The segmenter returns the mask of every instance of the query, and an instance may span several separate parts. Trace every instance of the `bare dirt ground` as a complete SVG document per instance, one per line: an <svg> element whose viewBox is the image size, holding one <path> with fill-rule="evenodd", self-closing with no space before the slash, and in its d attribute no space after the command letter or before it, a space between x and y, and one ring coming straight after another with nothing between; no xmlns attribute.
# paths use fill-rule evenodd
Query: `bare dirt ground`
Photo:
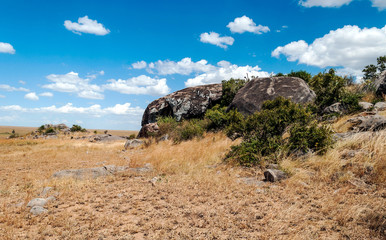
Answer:
<svg viewBox="0 0 386 240"><path fill-rule="evenodd" d="M279 183L257 182L257 185L247 185L242 180L243 176L263 180L262 170L255 168L249 169L222 163L224 155L234 143L221 134L207 134L205 138L174 145L169 140L122 152L124 141L108 143L91 143L85 140L56 139L48 140L0 140L0 239L385 239L386 223L386 192L385 188L386 162L386 131L375 133L364 133L339 142L324 156L309 156L305 159L286 159L281 164L282 169L291 174L290 178ZM54 172L65 169L87 168L113 164L120 166L140 167L149 162L155 170L145 173L126 171L110 176L84 180L51 178ZM26 205L32 199L37 197L43 188L48 186L53 187L57 199L47 205L48 212L38 216L32 215ZM348 149L359 152L349 160L342 157Z"/></svg>

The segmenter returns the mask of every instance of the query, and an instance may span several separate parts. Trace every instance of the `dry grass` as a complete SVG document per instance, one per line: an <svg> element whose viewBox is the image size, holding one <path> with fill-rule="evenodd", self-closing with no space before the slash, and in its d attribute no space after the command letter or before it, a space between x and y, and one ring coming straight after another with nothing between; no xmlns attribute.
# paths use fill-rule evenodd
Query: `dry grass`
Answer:
<svg viewBox="0 0 386 240"><path fill-rule="evenodd" d="M123 141L108 143L91 143L87 141L63 139L51 140L0 140L0 239L381 239L385 237L385 193L386 131L373 135L361 134L341 142L324 156L311 156L305 160L286 159L280 166L292 174L292 178L276 184L266 183L262 186L250 186L240 182L239 177L255 177L262 180L262 171L258 169L248 169L222 164L222 158L233 143L222 134L207 134L204 138L175 145L168 141L123 152ZM142 174L126 172L109 177L85 180L53 179L49 176L62 169L91 167L111 164L120 165L141 166L150 162L156 168L153 172ZM42 188L50 185L58 193L57 200L48 205L48 214L40 216L32 216L25 207L27 202L38 195ZM363 151L351 159L345 161L341 156L347 149L359 149ZM158 180L154 185L149 181L155 176ZM16 206L23 201L23 206Z"/></svg>

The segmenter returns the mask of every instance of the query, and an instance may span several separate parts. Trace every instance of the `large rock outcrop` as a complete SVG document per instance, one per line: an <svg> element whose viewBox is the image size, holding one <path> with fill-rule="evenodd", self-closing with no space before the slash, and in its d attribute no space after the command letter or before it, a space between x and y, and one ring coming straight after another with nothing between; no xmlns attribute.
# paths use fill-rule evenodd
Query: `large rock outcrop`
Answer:
<svg viewBox="0 0 386 240"><path fill-rule="evenodd" d="M222 93L222 84L209 84L211 85L206 85L186 88L175 92L154 101L148 105L143 115L141 124L143 129L148 124L156 122L158 117L163 116L173 116L178 122L182 119L196 118L202 116L206 111L206 110L214 105L221 99ZM142 134L139 134L139 137L146 137Z"/></svg>
<svg viewBox="0 0 386 240"><path fill-rule="evenodd" d="M240 112L245 115L249 115L261 110L262 105L264 101L268 100L272 100L280 96L290 99L296 103L305 103L313 101L316 96L315 94L309 87L304 80L296 77L271 77L267 78L258 78L254 79L249 82L242 88L238 91L235 97L229 107L230 109L235 108Z"/></svg>
<svg viewBox="0 0 386 240"><path fill-rule="evenodd" d="M376 94L380 96L385 95L386 95L386 71L383 71L375 81L374 84L376 86L374 86L376 90Z"/></svg>

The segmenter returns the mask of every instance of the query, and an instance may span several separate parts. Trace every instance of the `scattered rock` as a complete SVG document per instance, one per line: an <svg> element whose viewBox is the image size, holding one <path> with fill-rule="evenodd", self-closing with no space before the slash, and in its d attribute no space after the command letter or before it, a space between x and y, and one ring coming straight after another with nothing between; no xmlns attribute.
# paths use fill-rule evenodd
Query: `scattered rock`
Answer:
<svg viewBox="0 0 386 240"><path fill-rule="evenodd" d="M34 198L36 199L32 199L27 205L27 207L33 207L38 206L42 207L47 204L48 201L44 198Z"/></svg>
<svg viewBox="0 0 386 240"><path fill-rule="evenodd" d="M379 96L381 96L386 95L386 71L383 71L379 76L374 82L374 85L376 90L376 94Z"/></svg>
<svg viewBox="0 0 386 240"><path fill-rule="evenodd" d="M119 136L115 136L110 134L98 134L100 135L95 135L88 137L90 142L105 142L121 140L123 140L127 139Z"/></svg>
<svg viewBox="0 0 386 240"><path fill-rule="evenodd" d="M381 130L386 127L386 118L380 115L370 115L366 116L360 116L349 119L348 122L355 124L351 127L351 130L359 132L360 131L377 131Z"/></svg>
<svg viewBox="0 0 386 240"><path fill-rule="evenodd" d="M149 135L154 135L159 132L159 127L157 123L150 123L143 125L139 132L138 137L141 138L145 137L149 137Z"/></svg>
<svg viewBox="0 0 386 240"><path fill-rule="evenodd" d="M164 135L157 140L160 141L158 142L165 141L169 140L169 136L170 135L166 134Z"/></svg>
<svg viewBox="0 0 386 240"><path fill-rule="evenodd" d="M145 167L131 168L128 169L131 171L133 171L138 173L142 173L149 172L153 170L153 166L149 163L147 163L143 166Z"/></svg>
<svg viewBox="0 0 386 240"><path fill-rule="evenodd" d="M378 102L374 105L374 109L378 111L382 111L386 110L386 102Z"/></svg>
<svg viewBox="0 0 386 240"><path fill-rule="evenodd" d="M49 211L41 206L35 206L31 208L30 212L34 215L39 215L47 212Z"/></svg>
<svg viewBox="0 0 386 240"><path fill-rule="evenodd" d="M137 147L145 143L144 142L144 141L137 139L133 139L131 140L127 140L124 146L124 148L125 150Z"/></svg>
<svg viewBox="0 0 386 240"><path fill-rule="evenodd" d="M186 88L175 92L154 101L147 106L142 118L142 127L150 123L155 123L160 116L172 116L178 121L183 119L196 118L203 115L209 107L213 106L221 99L222 93L222 84L211 84ZM140 131L138 137L146 137L145 131Z"/></svg>
<svg viewBox="0 0 386 240"><path fill-rule="evenodd" d="M110 175L127 170L127 167L123 166L107 165L109 166L98 167L94 168L76 169L72 169L59 171L55 173L54 173L52 177L57 178L71 177L73 178L80 179L84 179L90 177L95 178L103 176L107 176Z"/></svg>
<svg viewBox="0 0 386 240"><path fill-rule="evenodd" d="M374 106L372 103L366 102L359 102L359 106L364 110L367 111L371 110Z"/></svg>
<svg viewBox="0 0 386 240"><path fill-rule="evenodd" d="M294 103L305 103L313 101L316 96L315 94L309 87L304 80L296 77L271 77L269 78L258 78L254 79L247 83L244 87L239 90L233 100L228 109L236 108L240 112L245 115L249 115L261 110L262 105L264 101L269 100L273 100L279 96L291 99Z"/></svg>
<svg viewBox="0 0 386 240"><path fill-rule="evenodd" d="M287 176L283 171L274 169L268 169L264 172L264 176L266 181L275 182L279 181L283 179L287 178Z"/></svg>
<svg viewBox="0 0 386 240"><path fill-rule="evenodd" d="M323 110L323 113L328 114L336 113L339 114L343 114L346 110L342 103L341 103L337 102L339 103L335 103L327 107Z"/></svg>
<svg viewBox="0 0 386 240"><path fill-rule="evenodd" d="M263 181L257 180L256 178L252 177L242 177L244 178L239 178L239 181L244 183L248 185L251 185L261 187L265 186L266 183Z"/></svg>
<svg viewBox="0 0 386 240"><path fill-rule="evenodd" d="M343 152L341 156L342 159L349 159L355 157L355 156L358 151L354 150L347 150Z"/></svg>

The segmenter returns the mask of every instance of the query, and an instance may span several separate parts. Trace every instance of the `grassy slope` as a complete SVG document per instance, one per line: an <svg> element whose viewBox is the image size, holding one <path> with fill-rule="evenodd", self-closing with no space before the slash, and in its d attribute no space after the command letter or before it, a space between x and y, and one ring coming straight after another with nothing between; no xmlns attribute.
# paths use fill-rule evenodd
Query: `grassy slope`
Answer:
<svg viewBox="0 0 386 240"><path fill-rule="evenodd" d="M91 143L87 141L63 139L51 140L0 140L0 239L93 239L97 238L114 239L348 239L382 239L381 231L385 231L386 201L386 130L376 133L364 133L340 142L324 156L311 156L306 160L285 159L281 166L293 176L278 184L267 183L261 187L245 185L239 181L239 177L255 177L262 180L262 171L258 169L247 169L221 164L221 159L233 143L222 134L207 134L205 138L174 145L169 141L122 152L124 141L109 143ZM121 165L140 166L150 162L155 168L153 172L140 175L127 172L110 177L78 181L69 179L61 180L49 178L53 173L62 169L92 167L112 164ZM58 200L48 205L49 213L43 216L32 217L25 206L30 199L37 197L42 188L50 185L59 193ZM341 157L348 148L362 150L354 157L347 160ZM155 176L160 177L154 186L150 181ZM25 202L21 207L15 204Z"/></svg>

